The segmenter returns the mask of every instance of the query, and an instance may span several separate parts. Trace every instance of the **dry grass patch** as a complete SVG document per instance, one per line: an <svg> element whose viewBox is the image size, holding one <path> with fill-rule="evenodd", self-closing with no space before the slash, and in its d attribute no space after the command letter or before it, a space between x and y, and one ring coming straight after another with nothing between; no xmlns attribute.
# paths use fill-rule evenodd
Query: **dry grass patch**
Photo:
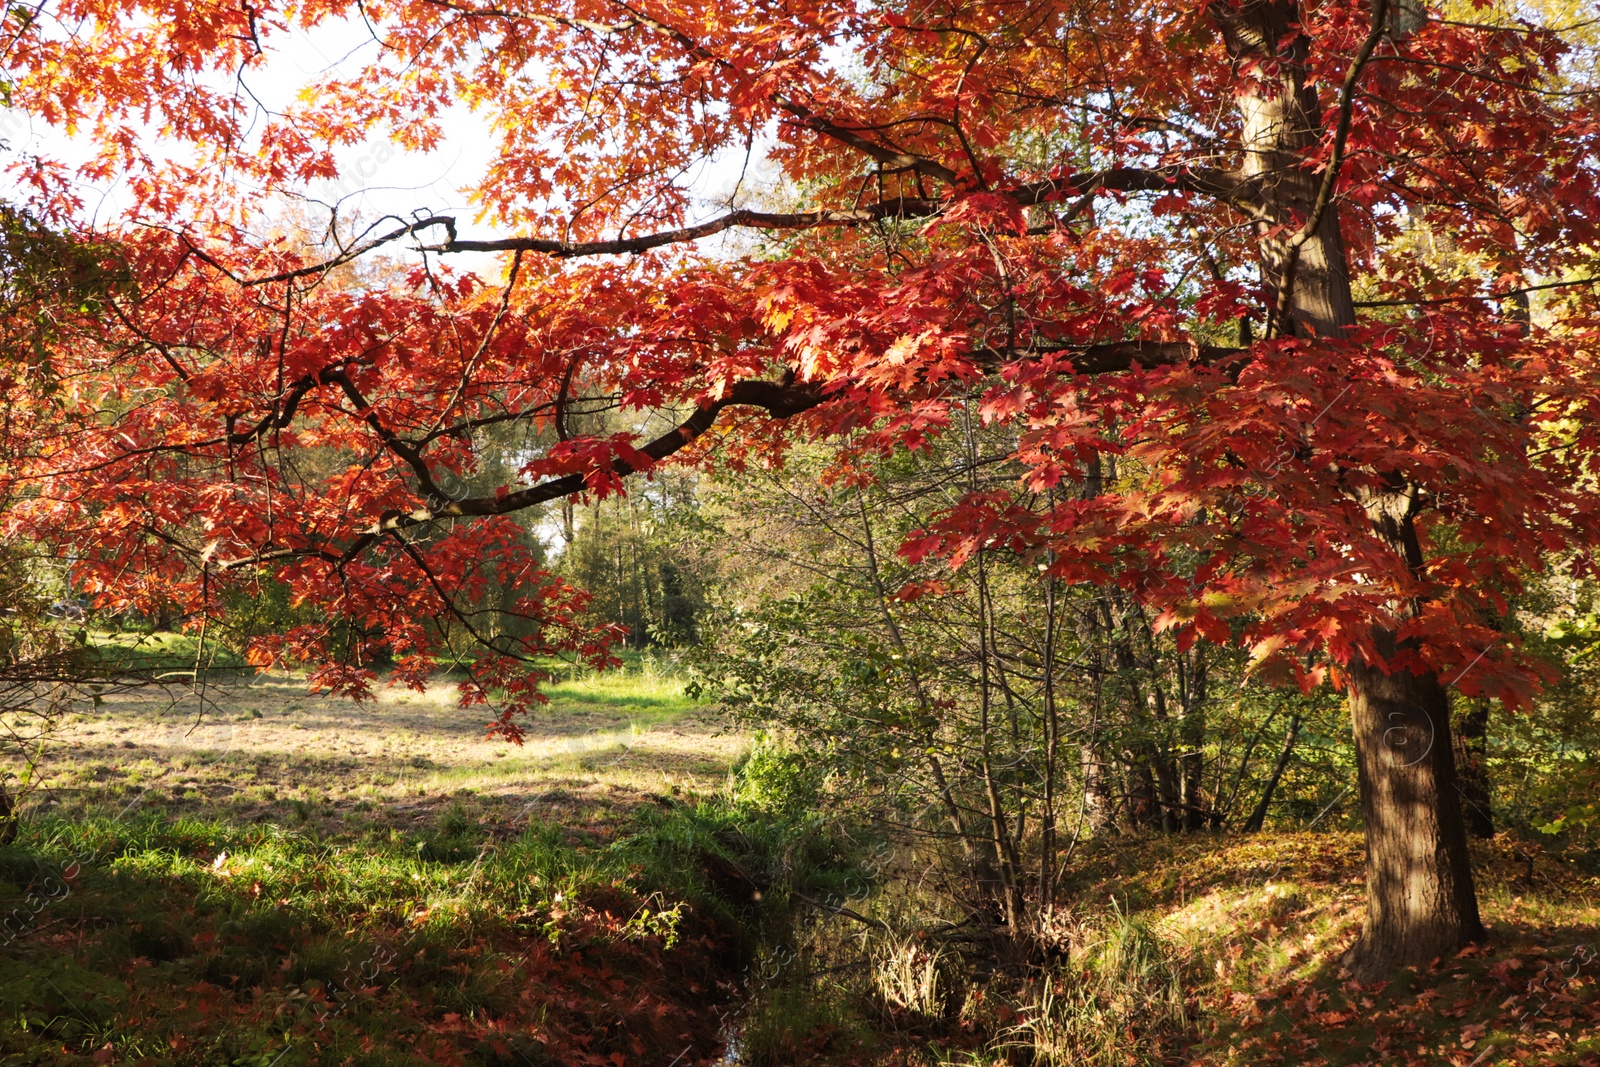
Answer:
<svg viewBox="0 0 1600 1067"><path fill-rule="evenodd" d="M550 687L551 703L525 721L527 742L519 747L486 735L483 709L461 709L453 685L441 681L423 693L382 687L365 703L308 694L302 677L225 672L202 687L110 695L64 722L42 758L37 806L59 813L157 808L249 820L321 824L332 832L341 821L422 821L448 801L468 803L486 817L528 811L578 824L607 821L651 797L703 795L720 785L746 745L743 737L723 731L671 676L648 668L574 677Z"/></svg>

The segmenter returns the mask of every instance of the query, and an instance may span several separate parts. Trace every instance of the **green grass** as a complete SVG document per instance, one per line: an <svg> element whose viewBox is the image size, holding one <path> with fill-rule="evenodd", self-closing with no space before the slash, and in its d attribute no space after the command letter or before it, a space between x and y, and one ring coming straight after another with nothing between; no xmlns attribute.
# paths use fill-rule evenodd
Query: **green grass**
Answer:
<svg viewBox="0 0 1600 1067"><path fill-rule="evenodd" d="M533 981L565 953L620 957L615 940L628 941L626 909L597 920L595 906L632 900L626 866L608 851L567 842L559 827L531 826L517 839L490 846L479 827L445 819L422 833L343 844L317 841L277 827L236 827L218 822L149 820L132 823L41 824L27 842L0 855L7 882L1 907L13 915L16 935L0 965L0 995L7 1008L0 1045L17 1062L53 1063L62 1049L87 1056L109 1044L121 1056L137 1057L167 1045L178 1051L174 1062L227 1063L259 1054L286 1054L283 1063L303 1063L372 1050L372 1063L439 1062L412 1048L460 1019L502 1020L516 1012L515 986ZM570 1001L584 975L576 971L549 991ZM327 1021L321 1017L352 996L360 1005ZM34 915L41 892L51 899Z"/></svg>
<svg viewBox="0 0 1600 1067"><path fill-rule="evenodd" d="M621 709L645 722L663 721L692 710L696 703L685 694L682 679L648 670L634 671L624 668L614 671L592 673L548 685L544 690L555 710L571 704Z"/></svg>
<svg viewBox="0 0 1600 1067"><path fill-rule="evenodd" d="M708 719L706 706L687 700L678 679L651 657L630 657L623 668L602 674L574 671L556 681L554 699L518 720L527 732L524 746L484 737L485 710L460 708L452 680L440 676L424 693L378 685L373 701L358 702L304 691L305 679L286 673L210 678L202 692L193 692L184 679L166 688L118 692L67 717L41 759L35 807L90 816L128 804L245 822L267 821L334 836L371 823L400 827L433 814L451 798L467 798L479 817L491 822L533 808L575 826L620 825L634 806L664 795L690 799L717 791L746 742Z"/></svg>
<svg viewBox="0 0 1600 1067"><path fill-rule="evenodd" d="M557 678L543 689L555 706L577 705L634 710L656 722L691 709L697 703L685 695L683 679L655 653L622 650L614 653L621 666L601 672L560 660L548 660L538 664ZM250 670L243 657L211 640L202 643L199 634L186 632L90 629L86 629L86 640L109 660L132 669L194 670L197 664L205 669ZM448 676L455 661L439 661Z"/></svg>
<svg viewBox="0 0 1600 1067"><path fill-rule="evenodd" d="M16 843L0 854L0 1056L6 1065L111 1062L191 1065L616 1063L657 1064L710 1057L720 1045L721 1012L751 954L792 919L789 888L824 896L860 875L846 846L814 814L800 819L761 801L736 780L730 789L696 803L653 803L635 809L610 833L453 802L406 829L347 821L337 833L291 809L320 802L292 797L275 820L242 824L217 811L192 817L150 807L128 815L34 816Z"/></svg>
<svg viewBox="0 0 1600 1067"><path fill-rule="evenodd" d="M112 631L90 629L86 633L88 643L99 651L104 659L124 668L136 670L152 670L190 671L197 668L235 670L249 669L243 657L220 646L214 641L201 642L197 634L168 632Z"/></svg>
<svg viewBox="0 0 1600 1067"><path fill-rule="evenodd" d="M291 677L232 690L240 714L262 707L229 749L189 748L188 709L108 703L80 722L99 748L72 749L59 768L66 815L30 817L21 840L0 854L0 1014L0 1064L142 1062L205 1065L332 1063L553 1064L622 1055L624 1064L667 1064L688 1046L710 1055L742 968L776 974L744 1004L747 1062L938 1062L1184 1062L1206 1067L1310 1062L1335 1067L1426 1049L1421 1063L1579 1064L1600 1051L1599 963L1579 956L1600 946L1600 881L1530 843L1503 838L1477 850L1480 895L1493 938L1488 950L1377 986L1350 988L1337 962L1359 925L1363 893L1358 834L1142 835L1082 843L1062 881L1064 947L1019 982L990 981L902 935L933 913L911 881L869 896L861 851L823 819L825 780L814 762L763 744L732 765L739 743L713 734L673 674L654 658L629 654L616 672L565 671L550 687L551 703L529 717L529 747L482 749L440 693L395 695L362 707L300 696ZM894 936L807 910L795 895L839 901L891 923ZM137 798L130 816L107 815Z"/></svg>

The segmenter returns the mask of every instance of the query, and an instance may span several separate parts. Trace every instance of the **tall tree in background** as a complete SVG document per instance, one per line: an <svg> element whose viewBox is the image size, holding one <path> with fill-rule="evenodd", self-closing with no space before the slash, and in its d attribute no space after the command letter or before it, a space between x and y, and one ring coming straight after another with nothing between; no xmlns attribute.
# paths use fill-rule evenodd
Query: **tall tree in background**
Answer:
<svg viewBox="0 0 1600 1067"><path fill-rule="evenodd" d="M488 643L468 697L533 700L534 657L561 652L604 660L607 640L584 633L581 596L529 561L503 517L549 499L622 491L625 476L714 443L738 462L780 451L785 435L850 431L858 454L921 446L975 398L985 420L1011 427L1024 474L1015 492L972 492L901 547L960 567L982 551L1010 551L1064 583L1110 583L1179 640L1243 641L1263 677L1348 688L1370 846L1368 926L1354 958L1363 974L1453 950L1480 932L1454 782L1448 689L1524 704L1542 678L1488 622L1553 551L1586 565L1595 530L1597 400L1590 273L1596 214L1593 87L1563 32L1491 5L1444 17L1409 0L1212 0L1180 5L1088 0L941 0L933 3L599 0L481 6L467 0L164 8L131 0L75 0L54 14L93 33L8 15L5 60L17 103L100 139L88 176L124 175L135 205L118 229L140 285L109 312L115 337L50 353L92 424L37 455L34 504L9 516L27 535L82 555L78 580L109 603L159 596L204 613L233 576L269 569L326 614L256 653L322 662L319 685L362 693L380 652L420 685L444 619ZM324 261L259 234L274 197L335 173L334 148L379 135L425 150L457 104L479 109L498 137L478 202L504 236L464 237L454 219L426 215L344 236ZM368 57L317 82L288 113L255 117L237 86L296 28L346 20L373 28ZM696 167L762 151L785 179L768 205L694 218ZM515 483L489 493L453 492L484 428L526 422L542 434ZM573 432L575 411L615 404L669 415L675 424L650 439ZM1483 268L1473 282L1430 273L1399 237L1420 220ZM523 591L508 608L529 625L483 632L468 605L490 583ZM73 174L43 161L23 171L50 208L72 217ZM469 250L510 256L496 286L438 268L438 261ZM350 278L346 264L406 245L415 265L404 278ZM695 243L735 228L767 234L749 254ZM1541 286L1531 331L1502 313L1502 302ZM133 123L151 123L170 138L158 159ZM846 452L831 479L858 478Z"/></svg>

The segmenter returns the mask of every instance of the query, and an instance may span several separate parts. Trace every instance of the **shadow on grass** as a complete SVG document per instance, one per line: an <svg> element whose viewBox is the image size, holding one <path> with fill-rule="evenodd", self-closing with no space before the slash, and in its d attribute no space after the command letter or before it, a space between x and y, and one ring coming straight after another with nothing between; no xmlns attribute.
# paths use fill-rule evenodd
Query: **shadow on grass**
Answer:
<svg viewBox="0 0 1600 1067"><path fill-rule="evenodd" d="M571 844L558 827L535 823L515 842L491 842L474 822L455 811L415 834L360 842L326 843L281 827L160 819L36 825L23 844L0 850L0 915L6 915L0 961L0 1047L10 1063L102 1062L153 1056L163 1063L560 1063L619 1053L625 1062L698 1062L717 1051L722 982L740 938L680 907L671 920L653 919L646 897L629 885L629 865L608 851Z"/></svg>
<svg viewBox="0 0 1600 1067"><path fill-rule="evenodd" d="M1500 924L1491 929L1489 942L1426 967L1396 970L1388 979L1362 985L1350 979L1335 955L1304 978L1268 983L1252 993L1237 992L1212 1002L1211 1032L1184 1054L1190 1063L1308 1064L1341 1067L1381 1062L1469 1065L1531 1064L1591 1067L1600 1053L1600 1005L1595 994L1597 964L1595 927L1556 928Z"/></svg>
<svg viewBox="0 0 1600 1067"><path fill-rule="evenodd" d="M641 811L626 835L606 841L536 816L509 838L456 804L411 830L327 839L278 824L245 825L149 812L131 819L34 820L16 845L0 849L0 1054L8 1065L151 1061L178 1064L622 1064L706 1063L720 1053L721 1018L748 955L772 923L785 921L784 894L770 891L787 876L821 886L846 874L819 830L717 805ZM766 899L744 884L726 885L729 870L769 889Z"/></svg>

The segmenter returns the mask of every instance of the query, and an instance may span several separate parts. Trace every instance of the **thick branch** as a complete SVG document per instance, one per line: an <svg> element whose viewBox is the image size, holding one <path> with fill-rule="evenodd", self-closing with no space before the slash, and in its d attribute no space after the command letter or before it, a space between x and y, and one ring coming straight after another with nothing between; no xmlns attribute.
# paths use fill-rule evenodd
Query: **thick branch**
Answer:
<svg viewBox="0 0 1600 1067"><path fill-rule="evenodd" d="M819 210L791 213L771 213L740 209L700 224L634 237L579 242L534 238L509 238L490 240L450 240L441 244L424 247L424 251L455 252L532 251L560 258L613 254L634 254L669 245L691 242L735 228L779 230L801 230L822 227L849 227L896 217L916 218L937 214L943 208L939 201L919 198L904 198L848 210Z"/></svg>
<svg viewBox="0 0 1600 1067"><path fill-rule="evenodd" d="M251 279L240 279L220 263L197 246L185 234L184 239L197 257L245 286L253 286L294 280L303 277L321 274L340 265L350 262L371 251L413 234L441 225L446 228L450 241L455 237L455 219L449 216L433 216L409 223L381 235L357 243L329 260Z"/></svg>
<svg viewBox="0 0 1600 1067"><path fill-rule="evenodd" d="M735 406L763 407L774 419L785 419L821 405L828 397L817 386L757 381L735 382L720 399L698 408L685 422L638 449L652 461L659 461L681 450L708 430L724 408ZM1074 366L1082 373L1102 373L1195 362L1210 366L1223 365L1244 357L1248 350L1179 342L1131 341L1059 349L1071 353ZM588 486L584 473L574 473L514 492L442 502L407 513L393 512L382 517L369 532L379 534L445 518L501 515L581 492ZM611 462L611 471L621 478L635 472L637 467L618 457ZM979 361L997 365L1007 357L993 349L978 354Z"/></svg>
<svg viewBox="0 0 1600 1067"><path fill-rule="evenodd" d="M350 561L388 533L444 519L504 515L585 491L590 480L580 471L512 492L450 500L432 492L426 506L407 512L392 511L384 514L337 557L323 549L281 549L220 562L214 565L218 572L299 557L315 557L342 564ZM1047 352L1067 353L1080 373L1090 374L1193 363L1209 366L1225 366L1246 357L1248 349L1196 345L1188 342L1127 341L1010 352L990 348L974 354L978 363L991 370L1016 359L1036 357ZM721 398L699 407L679 425L637 449L653 463L673 455L703 435L725 408L740 406L763 408L773 419L785 419L817 407L829 399L819 386L754 380L732 384ZM626 460L615 457L610 464L610 473L623 478L640 469ZM401 456L416 470L422 460L413 447L405 445ZM404 443L381 430L386 447Z"/></svg>
<svg viewBox="0 0 1600 1067"><path fill-rule="evenodd" d="M1049 354L1067 354L1075 370L1083 374L1109 373L1140 368L1193 364L1208 366L1226 366L1247 356L1250 349L1202 345L1181 341L1174 342L1136 340L1087 345L1039 346L1014 352L991 348L978 353L978 362L988 370L997 370L1005 363L1030 356Z"/></svg>
<svg viewBox="0 0 1600 1067"><path fill-rule="evenodd" d="M516 492L451 500L434 497L428 506L408 512L387 512L338 557L319 549L281 549L215 563L214 570L229 571L266 562L306 557L320 558L339 564L351 561L384 534L446 518L503 515L584 491L588 483L583 473L573 473ZM761 381L735 382L720 399L700 407L683 423L637 450L654 462L662 460L686 447L709 429L724 408L735 406L764 407L773 418L787 418L817 406L827 398L814 386ZM633 473L638 468L619 457L611 462L611 471L621 478Z"/></svg>
<svg viewBox="0 0 1600 1067"><path fill-rule="evenodd" d="M324 382L337 385L355 407L354 414L368 425L386 447L409 466L418 479L421 492L429 498L440 494L433 480L432 472L417 449L399 438L382 421L345 371L341 368L325 369L320 376Z"/></svg>
<svg viewBox="0 0 1600 1067"><path fill-rule="evenodd" d="M723 409L734 405L765 408L773 418L786 418L820 405L826 397L814 386L788 385L765 381L744 381L732 385L721 399L700 407L684 422L637 450L654 462L665 459L693 442L709 428ZM385 514L371 530L376 534L445 518L502 515L584 491L588 484L585 475L579 472L550 480L517 492L440 502L432 506L407 513ZM637 471L637 467L619 457L611 462L611 472L622 478Z"/></svg>
<svg viewBox="0 0 1600 1067"><path fill-rule="evenodd" d="M857 226L892 219L930 218L941 215L955 202L949 199L903 197L855 208L779 213L739 209L699 224L630 237L584 241L569 241L531 237L514 237L485 240L457 239L454 216L437 216L421 219L361 242L324 261L241 281L250 287L322 274L380 247L432 228L445 228L446 240L420 247L421 252L446 253L517 251L538 253L560 258L636 254L667 246L687 243L736 228L778 231ZM1101 193L1166 192L1183 191L1214 197L1250 214L1254 183L1231 171L1188 167L1119 167L1024 184L996 191L1021 206L1033 206L1075 195L1092 196ZM216 260L195 247L196 254L206 262L227 272Z"/></svg>
<svg viewBox="0 0 1600 1067"><path fill-rule="evenodd" d="M1581 278L1519 287L1488 293L1463 294L1430 298L1402 298L1353 302L1354 306L1362 308L1437 305L1475 301L1496 301L1540 291L1600 283L1600 277Z"/></svg>
<svg viewBox="0 0 1600 1067"><path fill-rule="evenodd" d="M859 151L891 170L910 171L955 186L958 176L955 171L931 159L911 154L897 148L880 144L860 132L838 124L812 111L808 107L781 94L774 94L773 102L790 114L802 125Z"/></svg>
<svg viewBox="0 0 1600 1067"><path fill-rule="evenodd" d="M1295 234L1287 246L1283 285L1279 297L1280 305L1286 309L1291 307L1296 268L1302 248L1316 233L1331 202L1344 161L1346 147L1353 120L1357 81L1387 29L1388 0L1373 0L1371 28L1359 51L1350 64L1340 90L1338 116L1331 153L1312 207L1303 225Z"/></svg>

